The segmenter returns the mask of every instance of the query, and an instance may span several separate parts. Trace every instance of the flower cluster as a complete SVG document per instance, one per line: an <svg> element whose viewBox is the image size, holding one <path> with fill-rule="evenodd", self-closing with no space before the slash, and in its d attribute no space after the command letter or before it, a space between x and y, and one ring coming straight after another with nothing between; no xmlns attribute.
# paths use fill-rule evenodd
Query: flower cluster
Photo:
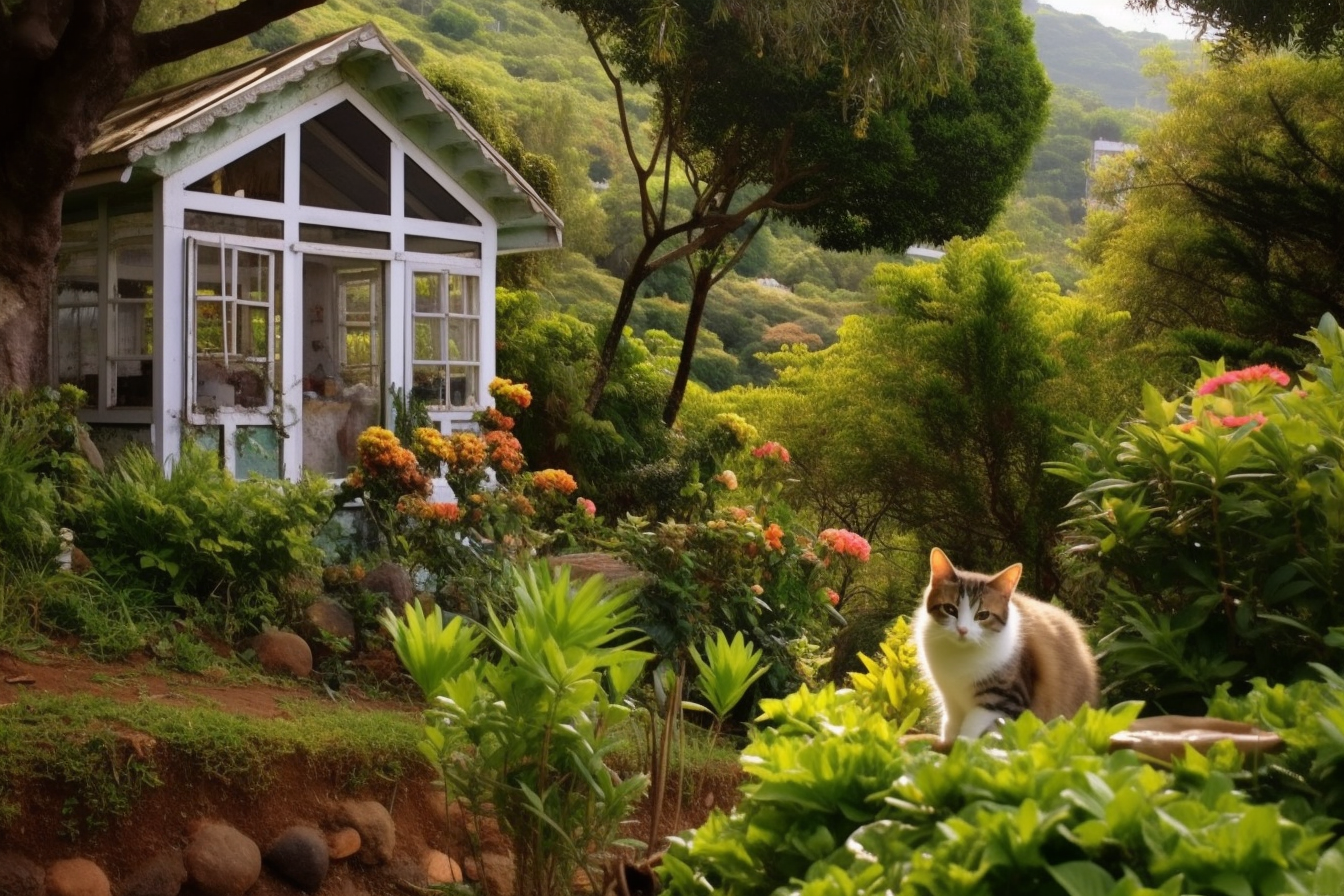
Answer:
<svg viewBox="0 0 1344 896"><path fill-rule="evenodd" d="M588 517L595 517L596 513L596 505L591 499L580 497L576 499L576 507L580 508Z"/></svg>
<svg viewBox="0 0 1344 896"><path fill-rule="evenodd" d="M471 432L460 432L453 435L448 441L451 457L447 462L449 469L456 474L468 474L478 471L485 463L487 455L487 445L479 435Z"/></svg>
<svg viewBox="0 0 1344 896"><path fill-rule="evenodd" d="M526 384L519 383L515 384L510 379L495 377L489 385L488 389L490 394L504 409L509 411L525 409L531 405L532 396Z"/></svg>
<svg viewBox="0 0 1344 896"><path fill-rule="evenodd" d="M412 438L411 449L424 465L431 466L442 464L451 464L455 459L455 454L449 441L438 430L431 427L420 427L415 430ZM426 463L428 460L435 463Z"/></svg>
<svg viewBox="0 0 1344 896"><path fill-rule="evenodd" d="M775 441L767 441L752 452L753 457L760 458L769 458L778 460L781 464L788 464L791 460L790 455L787 449L779 443Z"/></svg>
<svg viewBox="0 0 1344 896"><path fill-rule="evenodd" d="M558 469L544 469L532 475L532 485L540 492L557 492L566 496L572 494L577 488L577 484L573 476L566 471Z"/></svg>
<svg viewBox="0 0 1344 896"><path fill-rule="evenodd" d="M1227 372L1211 377L1199 386L1197 394L1201 396L1209 395L1218 391L1222 386L1242 382L1251 382L1261 380L1269 380L1281 386L1287 386L1290 381L1290 377L1286 372L1267 364L1261 364L1239 370Z"/></svg>
<svg viewBox="0 0 1344 896"><path fill-rule="evenodd" d="M1245 415L1227 415L1220 418L1218 422L1223 426L1231 428L1238 428L1252 422L1256 423L1257 428L1264 426L1267 421L1265 414L1258 411Z"/></svg>
<svg viewBox="0 0 1344 896"><path fill-rule="evenodd" d="M428 495L432 484L420 469L416 455L410 450L402 446L393 433L381 427L369 427L358 437L356 445L358 457L358 465L345 480L351 488L362 489L383 486L404 494Z"/></svg>
<svg viewBox="0 0 1344 896"><path fill-rule="evenodd" d="M713 477L715 481L721 483L729 492L737 489L739 484L736 474L731 470L725 470Z"/></svg>
<svg viewBox="0 0 1344 896"><path fill-rule="evenodd" d="M489 407L477 413L474 418L484 432L497 430L510 431L515 427L515 421L512 417L505 414L495 407Z"/></svg>
<svg viewBox="0 0 1344 896"><path fill-rule="evenodd" d="M738 414L732 413L723 413L716 415L713 422L718 427L730 435L737 448L741 448L753 443L758 437L758 432L754 426Z"/></svg>
<svg viewBox="0 0 1344 896"><path fill-rule="evenodd" d="M494 430L484 434L490 463L497 471L510 475L514 475L521 471L525 463L521 445L516 437L504 430Z"/></svg>
<svg viewBox="0 0 1344 896"><path fill-rule="evenodd" d="M831 557L851 558L861 562L867 562L870 557L871 548L869 542L861 536L848 530L831 528L823 531L818 535L817 544L824 549L821 555L823 565L829 565Z"/></svg>
<svg viewBox="0 0 1344 896"><path fill-rule="evenodd" d="M397 504L397 511L409 517L427 522L449 524L458 522L461 518L461 512L459 506L453 502L430 502L414 496L405 496Z"/></svg>
<svg viewBox="0 0 1344 896"><path fill-rule="evenodd" d="M785 532L778 523L772 522L762 531L762 536L769 550L780 552L784 551L784 546L783 539Z"/></svg>

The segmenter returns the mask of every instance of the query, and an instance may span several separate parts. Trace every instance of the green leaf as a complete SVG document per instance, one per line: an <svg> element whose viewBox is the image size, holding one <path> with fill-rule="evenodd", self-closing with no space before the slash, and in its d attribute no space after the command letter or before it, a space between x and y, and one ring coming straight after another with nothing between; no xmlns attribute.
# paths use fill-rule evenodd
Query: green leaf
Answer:
<svg viewBox="0 0 1344 896"><path fill-rule="evenodd" d="M1088 861L1075 861L1056 865L1047 865L1046 869L1052 877L1069 896L1109 896L1116 884L1115 879L1104 869L1095 863Z"/></svg>

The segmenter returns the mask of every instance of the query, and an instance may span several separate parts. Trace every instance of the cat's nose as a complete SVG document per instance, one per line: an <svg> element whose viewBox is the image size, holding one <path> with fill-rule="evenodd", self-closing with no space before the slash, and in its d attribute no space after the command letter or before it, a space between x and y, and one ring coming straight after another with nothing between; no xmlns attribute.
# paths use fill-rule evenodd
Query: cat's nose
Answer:
<svg viewBox="0 0 1344 896"><path fill-rule="evenodd" d="M960 636L964 637L967 634L968 630L967 628L961 626L957 626L957 630Z"/></svg>

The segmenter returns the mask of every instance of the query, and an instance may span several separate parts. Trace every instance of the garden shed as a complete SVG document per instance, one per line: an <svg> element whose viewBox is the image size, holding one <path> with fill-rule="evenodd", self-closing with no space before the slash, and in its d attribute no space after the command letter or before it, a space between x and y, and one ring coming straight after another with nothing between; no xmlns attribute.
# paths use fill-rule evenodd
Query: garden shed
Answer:
<svg viewBox="0 0 1344 896"><path fill-rule="evenodd" d="M353 462L356 436L369 425L390 423L392 396L397 389L423 400L442 432L464 428L484 402L495 365L494 308L495 266L499 254L559 247L563 224L537 193L372 24L294 47L178 87L131 99L108 116L65 201L58 281L53 301L53 379L80 386L89 395L82 416L105 453L138 441L169 466L187 438L217 450L228 470L294 479L305 469L336 478Z"/></svg>

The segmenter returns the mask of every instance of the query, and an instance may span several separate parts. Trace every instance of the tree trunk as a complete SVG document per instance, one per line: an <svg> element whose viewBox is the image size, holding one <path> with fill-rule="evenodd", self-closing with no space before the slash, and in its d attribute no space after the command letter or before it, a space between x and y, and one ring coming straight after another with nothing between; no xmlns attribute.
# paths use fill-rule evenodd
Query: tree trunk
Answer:
<svg viewBox="0 0 1344 896"><path fill-rule="evenodd" d="M585 406L585 411L590 415L594 414L608 383L625 327L632 312L639 288L653 271L648 262L660 242L649 237L644 244L623 281L622 289L610 328L605 340L597 363L593 381Z"/></svg>
<svg viewBox="0 0 1344 896"><path fill-rule="evenodd" d="M708 293L715 281L713 265L708 265L695 271L692 295L679 363L664 410L663 419L666 426L671 427L677 418L685 393Z"/></svg>
<svg viewBox="0 0 1344 896"><path fill-rule="evenodd" d="M21 0L7 4L0 24L0 112L7 138L0 142L0 385L26 389L49 382L51 305L61 233L61 203L105 117L119 103L134 80L148 69L227 43L321 0L248 0L195 21L143 35L133 29L142 0L72 0L68 3Z"/></svg>

